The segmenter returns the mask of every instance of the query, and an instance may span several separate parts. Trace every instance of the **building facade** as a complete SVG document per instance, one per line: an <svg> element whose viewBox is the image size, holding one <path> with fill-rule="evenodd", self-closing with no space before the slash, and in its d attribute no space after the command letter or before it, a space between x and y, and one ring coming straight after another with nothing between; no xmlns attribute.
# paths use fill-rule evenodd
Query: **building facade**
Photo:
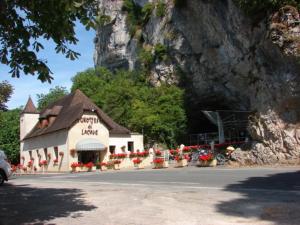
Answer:
<svg viewBox="0 0 300 225"><path fill-rule="evenodd" d="M39 171L47 169L48 172L63 171L70 171L72 163L77 162L86 163L91 162L96 163L110 160L108 155L112 154L136 152L144 150L143 135L137 133L133 133L126 128L116 123L99 108L86 96L80 90L76 90L75 92L68 95L51 104L40 112L38 112L30 98L20 116L20 160L21 164L35 170ZM128 163L125 167L133 167L133 163Z"/></svg>

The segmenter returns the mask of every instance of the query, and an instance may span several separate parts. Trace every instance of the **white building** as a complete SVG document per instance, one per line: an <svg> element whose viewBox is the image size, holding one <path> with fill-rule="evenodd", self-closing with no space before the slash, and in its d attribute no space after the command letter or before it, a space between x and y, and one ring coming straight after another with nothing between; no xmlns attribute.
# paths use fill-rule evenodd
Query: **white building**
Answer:
<svg viewBox="0 0 300 225"><path fill-rule="evenodd" d="M76 90L75 92L68 95L51 104L40 112L38 113L30 97L20 117L20 138L21 142L20 147L20 162L25 166L31 161L33 164L32 168L41 169L40 162L47 162L47 171L71 171L70 165L74 162L82 162L82 163L107 161L110 153L124 153L135 152L138 150L144 150L143 140L143 136L136 133L132 133L126 128L116 123L99 108L86 96L80 90Z"/></svg>

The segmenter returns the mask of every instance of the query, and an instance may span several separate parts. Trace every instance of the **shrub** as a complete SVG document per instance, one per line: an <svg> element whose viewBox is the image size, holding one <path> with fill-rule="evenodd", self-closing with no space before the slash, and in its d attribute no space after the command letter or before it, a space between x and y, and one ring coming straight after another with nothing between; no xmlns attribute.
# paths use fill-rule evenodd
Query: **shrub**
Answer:
<svg viewBox="0 0 300 225"><path fill-rule="evenodd" d="M151 50L147 50L143 48L143 49L140 50L138 57L140 61L144 66L145 68L149 68L150 66L154 61L154 57L151 52Z"/></svg>
<svg viewBox="0 0 300 225"><path fill-rule="evenodd" d="M167 56L167 50L166 46L162 45L164 44L159 43L155 45L154 50L155 56L158 60L162 61L160 60L166 60Z"/></svg>
<svg viewBox="0 0 300 225"><path fill-rule="evenodd" d="M163 17L165 15L166 9L166 4L160 0L157 4L156 9L156 16L159 17Z"/></svg>

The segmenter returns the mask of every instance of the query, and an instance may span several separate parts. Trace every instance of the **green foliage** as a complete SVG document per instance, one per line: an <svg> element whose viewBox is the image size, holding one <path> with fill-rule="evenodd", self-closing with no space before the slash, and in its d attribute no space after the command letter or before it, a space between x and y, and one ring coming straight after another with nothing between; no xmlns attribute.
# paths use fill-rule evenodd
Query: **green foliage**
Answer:
<svg viewBox="0 0 300 225"><path fill-rule="evenodd" d="M146 69L149 69L151 65L154 61L154 57L151 51L152 50L149 50L142 48L140 51L138 56L139 60L143 65Z"/></svg>
<svg viewBox="0 0 300 225"><path fill-rule="evenodd" d="M285 5L291 5L300 8L300 0L266 0L262 1L256 0L235 0L235 2L238 6L244 10L246 14L253 16L254 16L258 14L265 14L272 11L277 10L281 7Z"/></svg>
<svg viewBox="0 0 300 225"><path fill-rule="evenodd" d="M141 7L132 0L124 0L122 8L123 11L127 12L127 24L129 28L129 33L130 33L132 37L138 29L147 23L154 8L154 4L150 3L145 4L143 8Z"/></svg>
<svg viewBox="0 0 300 225"><path fill-rule="evenodd" d="M97 24L101 25L99 26L104 26L108 24L111 20L111 17L107 15L103 15L105 14L101 15L98 15L96 18Z"/></svg>
<svg viewBox="0 0 300 225"><path fill-rule="evenodd" d="M162 60L166 60L167 56L167 50L166 46L162 45L164 44L159 43L155 45L154 50L155 55L157 59L161 61Z"/></svg>
<svg viewBox="0 0 300 225"><path fill-rule="evenodd" d="M182 8L186 6L187 4L187 0L173 0L173 2L174 6L178 8Z"/></svg>
<svg viewBox="0 0 300 225"><path fill-rule="evenodd" d="M147 23L154 9L154 4L150 3L146 3L143 7L142 10L143 18L143 22L144 24Z"/></svg>
<svg viewBox="0 0 300 225"><path fill-rule="evenodd" d="M38 109L40 110L46 107L50 104L54 102L60 98L68 94L68 92L65 87L56 86L56 87L50 89L48 94L37 94L38 102Z"/></svg>
<svg viewBox="0 0 300 225"><path fill-rule="evenodd" d="M161 0L159 1L158 2L156 6L156 16L159 17L164 17L166 10L166 4Z"/></svg>
<svg viewBox="0 0 300 225"><path fill-rule="evenodd" d="M79 1L71 0L53 0L49 1L41 0L28 1L6 0L0 2L0 62L7 65L11 68L10 74L14 77L20 77L20 70L27 74L33 75L37 74L39 79L43 82L52 80L51 72L47 65L45 60L38 58L38 52L44 48L40 40L44 39L48 40L51 39L55 44L55 49L57 53L61 53L71 60L76 59L80 54L72 50L69 46L78 42L74 30L76 21L80 21L87 29L94 28L97 23L96 18L98 10L98 2L93 0L83 0Z"/></svg>
<svg viewBox="0 0 300 225"><path fill-rule="evenodd" d="M22 109L13 109L15 110L11 110L4 112L0 112L0 149L5 151L6 155L7 155L8 159L12 161L12 163L18 163L19 161L19 148L20 150L19 141L19 118L21 110Z"/></svg>
<svg viewBox="0 0 300 225"><path fill-rule="evenodd" d="M11 84L8 83L8 81L3 81L1 82L0 83L0 111L5 110L7 110L7 106L5 105L9 100L13 92L13 88Z"/></svg>
<svg viewBox="0 0 300 225"><path fill-rule="evenodd" d="M151 140L155 140L170 145L175 145L178 137L184 133L186 124L186 120L185 111L183 107L183 91L175 86L162 85L161 87L153 87L146 82L144 75L139 72L118 71L117 73L113 74L102 68L89 69L76 75L73 79L72 91L78 88L82 91L89 97L110 116L117 122L127 127L133 131L144 133L146 142Z"/></svg>

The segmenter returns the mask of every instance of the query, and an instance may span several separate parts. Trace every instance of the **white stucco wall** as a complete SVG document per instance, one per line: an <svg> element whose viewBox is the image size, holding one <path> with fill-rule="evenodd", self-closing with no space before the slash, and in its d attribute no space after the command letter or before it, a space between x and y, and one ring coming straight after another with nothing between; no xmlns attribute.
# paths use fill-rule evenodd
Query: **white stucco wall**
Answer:
<svg viewBox="0 0 300 225"><path fill-rule="evenodd" d="M35 114L25 113L20 115L20 140L22 140L26 135L27 134L31 131L38 121L39 117L39 114Z"/></svg>
<svg viewBox="0 0 300 225"><path fill-rule="evenodd" d="M69 152L71 149L75 149L77 143L82 140L91 138L96 139L101 143L108 148L109 142L109 131L105 125L100 121L95 113L85 113L79 121L70 129L68 142ZM76 153L74 157L70 156L70 164L69 162L70 166L72 162L78 162L78 157ZM101 151L101 156L102 158L106 156L107 150L103 151ZM84 119L89 119L89 121L85 121Z"/></svg>
<svg viewBox="0 0 300 225"><path fill-rule="evenodd" d="M133 133L129 135L110 135L109 142L109 146L116 146L115 151L115 153L122 153L121 147L124 146L125 146L125 153L129 153L127 145L129 141L134 143L134 151L135 153L138 149L140 152L144 151L143 135L135 133Z"/></svg>
<svg viewBox="0 0 300 225"><path fill-rule="evenodd" d="M21 142L20 157L21 155L20 163L26 166L30 158L30 150L34 159L34 165L38 170L42 170L39 166L39 161L47 159L48 162L47 171L68 171L69 169L68 160L69 162L69 157L67 153L67 144L68 134L67 130L63 130L33 138L27 139ZM58 152L64 152L64 156L62 157L58 155L58 164L54 165L53 161L56 157L54 147L58 147ZM45 154L44 148L47 148L47 154L50 153L52 158L48 159ZM22 155L26 159L22 161ZM42 155L39 159L38 154Z"/></svg>

